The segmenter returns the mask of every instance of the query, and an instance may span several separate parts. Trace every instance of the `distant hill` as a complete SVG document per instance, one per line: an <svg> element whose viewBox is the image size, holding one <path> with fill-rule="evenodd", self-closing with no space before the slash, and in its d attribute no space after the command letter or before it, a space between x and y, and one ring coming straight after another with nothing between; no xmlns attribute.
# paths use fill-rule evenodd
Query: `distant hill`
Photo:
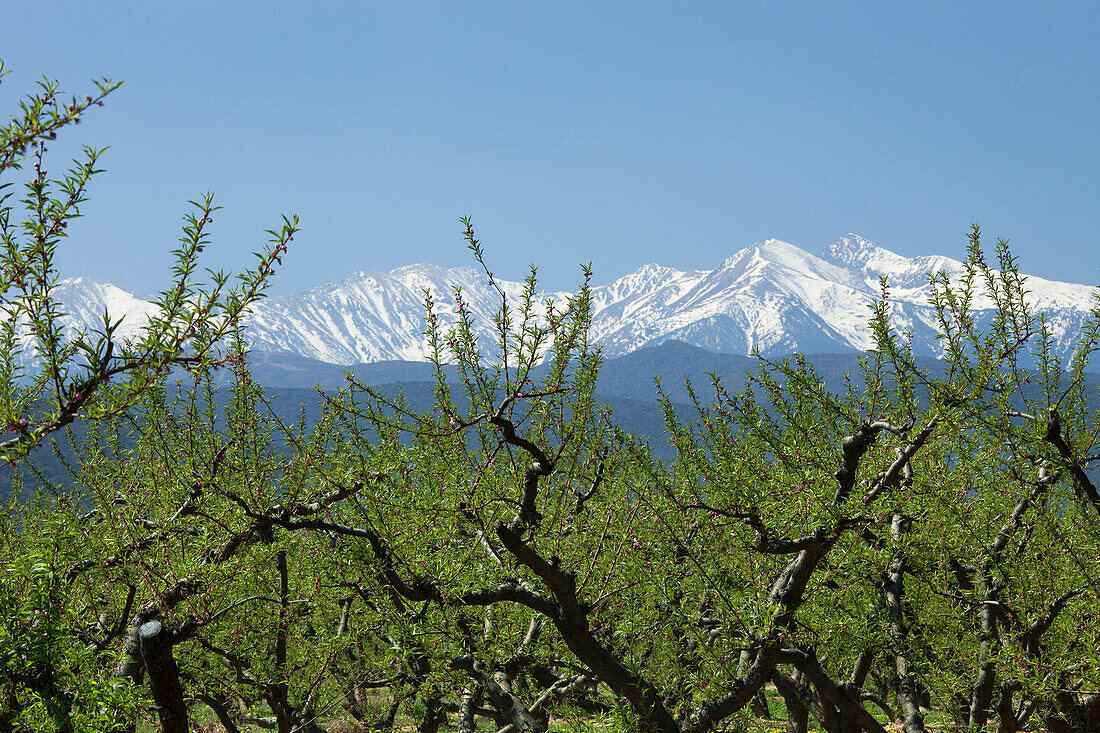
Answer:
<svg viewBox="0 0 1100 733"><path fill-rule="evenodd" d="M710 373L716 374L730 391L739 391L745 385L747 373L759 366L756 359L739 355L714 353L682 342L670 341L604 361L597 384L596 395L611 408L618 426L648 441L656 458L667 460L675 457L666 437L663 415L657 401L655 377L660 376L663 390L670 397L678 414L689 419L693 414L684 381L690 378L701 400L708 401L712 397ZM433 390L431 366L425 362L389 361L343 367L288 353L254 352L249 360L254 378L265 387L272 409L288 426L296 423L303 408L308 423L313 423L320 412L321 400L314 386L333 391L346 383L345 375L349 370L360 380L391 394L403 393L415 409L427 409L431 404ZM859 354L814 354L807 357L834 391L842 390L844 373L857 373ZM62 480L65 473L47 445L35 450L34 459L47 475ZM0 468L0 493L6 494L10 486L10 468ZM943 363L931 358L919 360L920 365L934 373L943 369ZM1093 395L1100 395L1100 375L1089 375ZM1093 409L1100 409L1100 401L1094 398Z"/></svg>

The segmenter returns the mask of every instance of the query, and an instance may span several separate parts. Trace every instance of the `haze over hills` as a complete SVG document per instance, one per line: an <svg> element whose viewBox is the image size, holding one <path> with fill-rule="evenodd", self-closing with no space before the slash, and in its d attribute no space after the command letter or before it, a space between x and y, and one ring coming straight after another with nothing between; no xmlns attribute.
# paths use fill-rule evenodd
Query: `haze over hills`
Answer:
<svg viewBox="0 0 1100 733"><path fill-rule="evenodd" d="M712 270L683 271L651 263L617 280L593 287L592 337L609 359L669 341L679 341L713 352L746 355L757 349L764 355L858 352L870 348L868 305L881 295L880 276L888 276L894 326L900 330L911 329L917 354L938 356L934 312L928 304L928 273L944 270L955 277L963 271L961 262L940 256L905 258L852 233L838 239L818 256L772 238L740 250ZM301 294L269 298L256 305L247 330L256 352L271 352L342 366L389 361L423 361L427 354L424 336L424 291L431 290L443 323L453 322L455 311L454 289L461 288L463 304L474 314L480 341L488 351L495 342L490 320L500 301L484 274L470 267L447 268L417 263L383 273L361 271ZM76 327L95 327L106 303L115 317L126 314L122 335L133 331L149 311L150 304L116 285L82 278L64 281L58 292ZM1094 287L1027 277L1026 286L1033 306L1047 315L1060 355L1069 354L1094 301ZM514 308L519 305L522 283L497 280ZM565 303L569 292L539 292L539 302Z"/></svg>

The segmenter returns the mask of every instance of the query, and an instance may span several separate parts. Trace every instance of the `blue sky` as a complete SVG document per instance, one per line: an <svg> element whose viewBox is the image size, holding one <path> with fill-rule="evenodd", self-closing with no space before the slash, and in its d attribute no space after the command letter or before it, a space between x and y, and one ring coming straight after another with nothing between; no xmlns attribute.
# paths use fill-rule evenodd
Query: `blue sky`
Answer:
<svg viewBox="0 0 1100 733"><path fill-rule="evenodd" d="M61 262L66 275L88 274L150 292L163 285L186 202L210 190L225 208L216 218L209 266L244 267L282 213L298 213L303 227L272 292L298 292L357 270L385 270L413 262L468 264L458 218L471 215L497 275L518 280L534 262L548 288L574 288L581 263L591 262L599 283L654 261L684 269L712 267L753 241L777 236L815 253L850 230L902 254L962 255L970 222L981 223L991 246L997 237L1011 238L1024 270L1055 279L1100 284L1100 2L482 3L77 2L53 0L12 6L0 31L0 55L11 72L0 87L6 116L44 74L83 96L93 76L125 80L122 90L50 150L55 170L84 145L111 146Z"/></svg>

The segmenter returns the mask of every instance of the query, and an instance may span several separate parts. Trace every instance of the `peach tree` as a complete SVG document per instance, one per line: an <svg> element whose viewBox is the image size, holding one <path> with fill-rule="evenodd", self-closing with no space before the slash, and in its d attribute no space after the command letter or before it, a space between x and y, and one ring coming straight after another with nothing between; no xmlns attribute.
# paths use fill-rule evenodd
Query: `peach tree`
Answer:
<svg viewBox="0 0 1100 733"><path fill-rule="evenodd" d="M87 673L102 661L106 648L75 620L90 611L72 596L71 569L85 562L81 526L72 521L73 497L20 496L20 467L33 448L72 422L122 416L174 368L199 366L218 359L217 344L235 329L241 317L262 294L298 228L296 218L285 219L258 257L256 269L235 275L215 271L204 284L196 275L216 207L207 195L186 215L168 287L155 298L151 315L125 339L119 336L121 318L105 312L99 325L88 330L74 329L57 296L61 278L55 262L57 249L67 238L70 224L80 215L103 151L88 148L60 177L49 173L47 152L51 142L113 94L120 85L105 79L94 83L94 92L81 98L65 96L55 81L43 80L0 131L0 421L6 434L0 441L0 460L15 466L13 494L4 510L0 559L0 729L103 730L105 710L124 709L134 700L125 687Z"/></svg>

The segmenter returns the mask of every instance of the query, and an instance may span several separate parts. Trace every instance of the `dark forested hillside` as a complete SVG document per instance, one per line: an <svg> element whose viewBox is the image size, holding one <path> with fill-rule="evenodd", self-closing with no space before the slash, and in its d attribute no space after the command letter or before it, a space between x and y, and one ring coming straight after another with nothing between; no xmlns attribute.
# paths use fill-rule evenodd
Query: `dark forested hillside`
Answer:
<svg viewBox="0 0 1100 733"><path fill-rule="evenodd" d="M756 358L710 352L685 343L671 341L655 347L641 349L623 357L607 360L601 367L595 395L611 409L616 425L648 442L656 459L667 460L676 455L673 446L669 443L656 385L659 376L662 391L669 397L678 414L688 415L692 412L685 381L689 379L698 397L705 401L713 399L712 375L717 376L728 392L738 392L745 386L748 374L762 364ZM403 394L416 410L426 410L432 403L431 365L425 362L383 362L358 365L349 369L292 355L255 352L249 359L254 378L265 388L267 403L274 415L285 425L295 425L303 416L307 424L313 424L320 412L323 393L333 392L345 384L348 371L363 383L376 385L384 394ZM42 445L33 453L32 463L48 481L64 484L69 480L61 457L72 455L68 435L83 436L83 428L78 425L55 442L58 446ZM816 354L806 357L832 391L843 390L845 374L858 372L860 354ZM945 364L934 359L917 358L918 365L934 376L942 376ZM1100 375L1088 374L1090 393L1094 408L1100 403ZM6 497L11 487L11 467L0 468L0 493ZM38 483L33 475L27 477L31 487Z"/></svg>

